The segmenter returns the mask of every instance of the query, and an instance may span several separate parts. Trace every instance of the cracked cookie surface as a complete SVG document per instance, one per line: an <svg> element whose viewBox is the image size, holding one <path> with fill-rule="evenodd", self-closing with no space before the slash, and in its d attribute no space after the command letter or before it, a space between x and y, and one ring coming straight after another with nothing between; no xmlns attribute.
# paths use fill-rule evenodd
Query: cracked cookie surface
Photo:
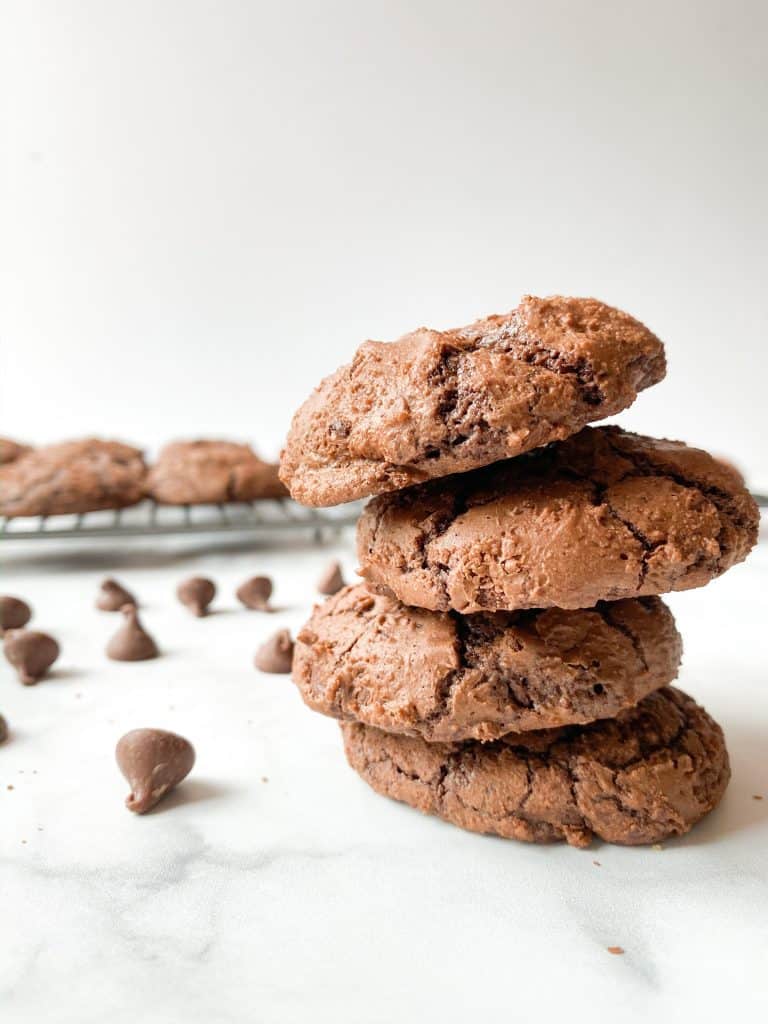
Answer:
<svg viewBox="0 0 768 1024"><path fill-rule="evenodd" d="M662 380L666 369L663 343L636 319L595 299L525 297L511 313L488 317L463 328L442 332L422 328L392 343L368 341L359 348L352 362L326 379L295 414L281 460L281 476L295 499L307 505L324 506L396 490L425 480L484 466L566 437L590 423L629 407L641 390Z"/></svg>
<svg viewBox="0 0 768 1024"><path fill-rule="evenodd" d="M681 641L671 613L657 597L606 603L590 610L481 613L466 617L408 607L389 597L370 593L364 584L346 588L317 607L297 638L292 673L305 703L313 710L345 720L354 720L392 732L423 737L429 741L494 740L508 733L543 729L614 716L676 678L681 655Z"/></svg>
<svg viewBox="0 0 768 1024"><path fill-rule="evenodd" d="M341 723L348 762L375 791L468 830L532 842L566 841L575 846L587 846L594 836L611 843L631 845L654 843L686 832L719 803L731 774L722 730L704 710L680 690L665 687L615 718L583 726L514 735L494 743L441 744L392 734L358 723Z"/></svg>
<svg viewBox="0 0 768 1024"><path fill-rule="evenodd" d="M256 455L249 445L217 440L195 440L172 443L164 447L148 475L148 489L152 497L161 504L177 505L233 502L285 497L288 493L278 477L276 465L265 462Z"/></svg>
<svg viewBox="0 0 768 1024"><path fill-rule="evenodd" d="M358 553L362 575L372 587L389 592L405 603L434 610L453 609L465 614L486 610L557 607L569 609L591 607L600 601L659 594L702 586L744 558L756 541L760 513L735 471L702 451L678 442L648 438L613 427L587 428L569 439L512 460L375 498L366 506L358 525Z"/></svg>
<svg viewBox="0 0 768 1024"><path fill-rule="evenodd" d="M146 469L142 454L138 449L119 442L88 438L32 449L0 468L0 514L10 517L81 513L106 509L117 509L137 503L144 497Z"/></svg>

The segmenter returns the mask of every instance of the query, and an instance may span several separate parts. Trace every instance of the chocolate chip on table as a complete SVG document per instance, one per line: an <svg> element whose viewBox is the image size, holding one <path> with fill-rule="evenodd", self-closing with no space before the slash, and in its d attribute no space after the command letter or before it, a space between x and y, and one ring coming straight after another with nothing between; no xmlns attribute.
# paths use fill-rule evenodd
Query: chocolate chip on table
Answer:
<svg viewBox="0 0 768 1024"><path fill-rule="evenodd" d="M131 792L125 802L127 808L135 813L142 814L154 807L164 795L181 782L190 773L195 761L195 751L190 742L177 734L159 729L143 728L130 731L121 738L116 747L116 758L119 769L131 787Z"/></svg>
<svg viewBox="0 0 768 1024"><path fill-rule="evenodd" d="M324 595L330 596L336 593L344 587L345 583L342 573L339 561L332 561L325 568L317 582L316 588L318 592Z"/></svg>
<svg viewBox="0 0 768 1024"><path fill-rule="evenodd" d="M287 629L277 631L257 651L254 660L254 664L257 669L263 672L275 674L287 674L291 672L294 646L290 633Z"/></svg>
<svg viewBox="0 0 768 1024"><path fill-rule="evenodd" d="M4 641L4 652L7 659L16 669L20 680L24 685L33 685L43 677L59 656L61 650L56 640L48 634L24 629L5 630Z"/></svg>
<svg viewBox="0 0 768 1024"><path fill-rule="evenodd" d="M191 577L178 585L176 593L179 601L187 607L196 616L200 617L204 616L216 593L216 587L212 580L201 577Z"/></svg>
<svg viewBox="0 0 768 1024"><path fill-rule="evenodd" d="M0 595L0 636L5 630L21 628L26 625L31 617L31 610L28 604L20 598L8 595Z"/></svg>
<svg viewBox="0 0 768 1024"><path fill-rule="evenodd" d="M265 611L270 611L269 600L273 591L273 586L271 578L266 576L254 576L240 585L236 592L237 599L246 607L252 610Z"/></svg>
<svg viewBox="0 0 768 1024"><path fill-rule="evenodd" d="M146 660L158 657L159 653L157 646L153 638L144 629L138 617L136 606L128 604L123 606L121 610L125 620L123 624L111 638L106 649L107 656L112 660L123 661L135 661Z"/></svg>
<svg viewBox="0 0 768 1024"><path fill-rule="evenodd" d="M138 604L133 594L125 588L115 579L107 578L101 584L96 600L96 606L99 610L111 612L119 611L126 605L134 605Z"/></svg>

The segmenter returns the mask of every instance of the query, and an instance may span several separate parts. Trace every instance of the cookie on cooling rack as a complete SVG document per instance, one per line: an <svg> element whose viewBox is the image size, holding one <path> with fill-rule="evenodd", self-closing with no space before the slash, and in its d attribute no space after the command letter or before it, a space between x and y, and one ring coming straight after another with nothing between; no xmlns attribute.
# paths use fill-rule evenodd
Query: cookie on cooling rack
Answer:
<svg viewBox="0 0 768 1024"><path fill-rule="evenodd" d="M268 463L259 458L249 445L219 440L194 440L177 442L166 445L150 470L148 478L148 492L159 504L174 505L212 504L281 498L287 496L287 490L278 478L276 465Z"/></svg>
<svg viewBox="0 0 768 1024"><path fill-rule="evenodd" d="M0 467L0 515L8 517L37 516L76 513L122 508L138 503L144 496L146 468L141 451L124 443L94 438L87 438L37 448L24 453L13 461Z"/></svg>

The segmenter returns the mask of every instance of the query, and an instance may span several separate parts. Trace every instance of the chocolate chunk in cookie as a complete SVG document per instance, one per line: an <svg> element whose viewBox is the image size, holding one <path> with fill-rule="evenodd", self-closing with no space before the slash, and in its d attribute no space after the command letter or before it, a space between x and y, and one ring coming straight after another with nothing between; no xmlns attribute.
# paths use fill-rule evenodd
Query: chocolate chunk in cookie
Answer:
<svg viewBox="0 0 768 1024"><path fill-rule="evenodd" d="M614 716L677 677L682 645L671 614L658 597L599 604L595 609L489 613L466 616L413 609L385 596L371 594L364 584L347 588L318 607L298 636L293 662L293 677L305 702L313 710L345 720L356 720L391 732L419 736L430 741L493 740L508 733L542 729Z"/></svg>
<svg viewBox="0 0 768 1024"><path fill-rule="evenodd" d="M310 506L324 506L400 489L415 483L488 465L571 435L587 424L631 406L639 391L660 381L666 372L663 344L644 326L629 315L593 299L528 297L508 314L492 316L463 328L442 332L422 328L392 343L366 341L350 363L325 380L295 415L281 460L281 475L296 500Z"/></svg>
<svg viewBox="0 0 768 1024"><path fill-rule="evenodd" d="M146 469L141 452L136 448L117 442L90 438L33 449L0 469L0 515L11 517L82 513L105 509L117 509L135 504L143 498Z"/></svg>
<svg viewBox="0 0 768 1024"><path fill-rule="evenodd" d="M158 503L171 505L215 504L284 497L288 492L277 476L277 466L261 460L248 445L219 440L198 440L168 444L161 452L157 462L150 470L148 480L149 493Z"/></svg>
<svg viewBox="0 0 768 1024"><path fill-rule="evenodd" d="M515 459L373 499L366 507L358 525L358 551L362 576L374 587L386 589L405 603L435 610L478 611L552 607L568 608L591 607L598 602L701 587L747 556L757 537L759 514L754 501L734 472L704 452L677 442L647 438L614 427L586 428L575 437Z"/></svg>
<svg viewBox="0 0 768 1024"><path fill-rule="evenodd" d="M615 718L584 726L513 735L494 743L441 744L387 733L360 723L341 724L349 763L375 791L471 831L534 842L565 840L573 846L587 846L594 835L610 843L633 845L654 843L686 832L720 802L729 778L729 762L721 728L689 697L674 688L664 688Z"/></svg>

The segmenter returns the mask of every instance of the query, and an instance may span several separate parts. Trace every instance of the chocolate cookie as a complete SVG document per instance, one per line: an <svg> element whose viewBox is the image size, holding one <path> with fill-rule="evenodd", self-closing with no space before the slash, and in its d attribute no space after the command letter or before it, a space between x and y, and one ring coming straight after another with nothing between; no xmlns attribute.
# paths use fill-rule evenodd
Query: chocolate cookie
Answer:
<svg viewBox="0 0 768 1024"><path fill-rule="evenodd" d="M677 689L664 688L615 718L585 726L514 735L494 743L436 744L415 738L393 735L359 723L341 724L349 763L375 791L469 830L533 842L564 840L575 846L587 846L594 835L608 842L631 845L654 843L686 832L720 802L730 776L729 763L721 728L689 697Z"/></svg>
<svg viewBox="0 0 768 1024"><path fill-rule="evenodd" d="M31 449L27 446L5 437L0 437L0 466L12 462Z"/></svg>
<svg viewBox="0 0 768 1024"><path fill-rule="evenodd" d="M0 469L0 514L10 517L81 513L105 509L116 509L135 504L143 498L146 469L141 452L136 448L118 442L90 438L56 444L31 450Z"/></svg>
<svg viewBox="0 0 768 1024"><path fill-rule="evenodd" d="M423 481L483 466L572 435L588 423L604 418L630 406L639 392L664 378L666 367L662 343L635 318L593 299L527 297L511 313L487 317L463 328L442 332L422 328L392 343L366 341L350 363L325 380L294 416L281 462L281 475L295 499L307 505L324 506L395 490Z"/></svg>
<svg viewBox="0 0 768 1024"><path fill-rule="evenodd" d="M677 442L647 438L613 427L587 428L570 439L506 462L372 499L358 524L358 553L363 577L373 586L384 588L405 603L435 610L475 611L556 606L562 608L591 607L599 601L658 594L702 586L744 558L756 541L760 515L754 501L732 470L702 451Z"/></svg>
<svg viewBox="0 0 768 1024"><path fill-rule="evenodd" d="M356 720L391 732L419 736L429 741L494 740L508 733L542 729L612 717L676 678L682 648L672 615L658 597L602 603L594 609L483 613L466 617L411 608L385 596L372 595L364 585L348 587L318 607L297 638L293 664L294 679L306 704L313 710L345 720Z"/></svg>
<svg viewBox="0 0 768 1024"><path fill-rule="evenodd" d="M277 475L277 467L260 459L248 445L216 440L198 440L168 444L161 452L157 462L150 470L148 480L149 493L159 503L173 505L243 502L259 499L285 497L287 492Z"/></svg>

